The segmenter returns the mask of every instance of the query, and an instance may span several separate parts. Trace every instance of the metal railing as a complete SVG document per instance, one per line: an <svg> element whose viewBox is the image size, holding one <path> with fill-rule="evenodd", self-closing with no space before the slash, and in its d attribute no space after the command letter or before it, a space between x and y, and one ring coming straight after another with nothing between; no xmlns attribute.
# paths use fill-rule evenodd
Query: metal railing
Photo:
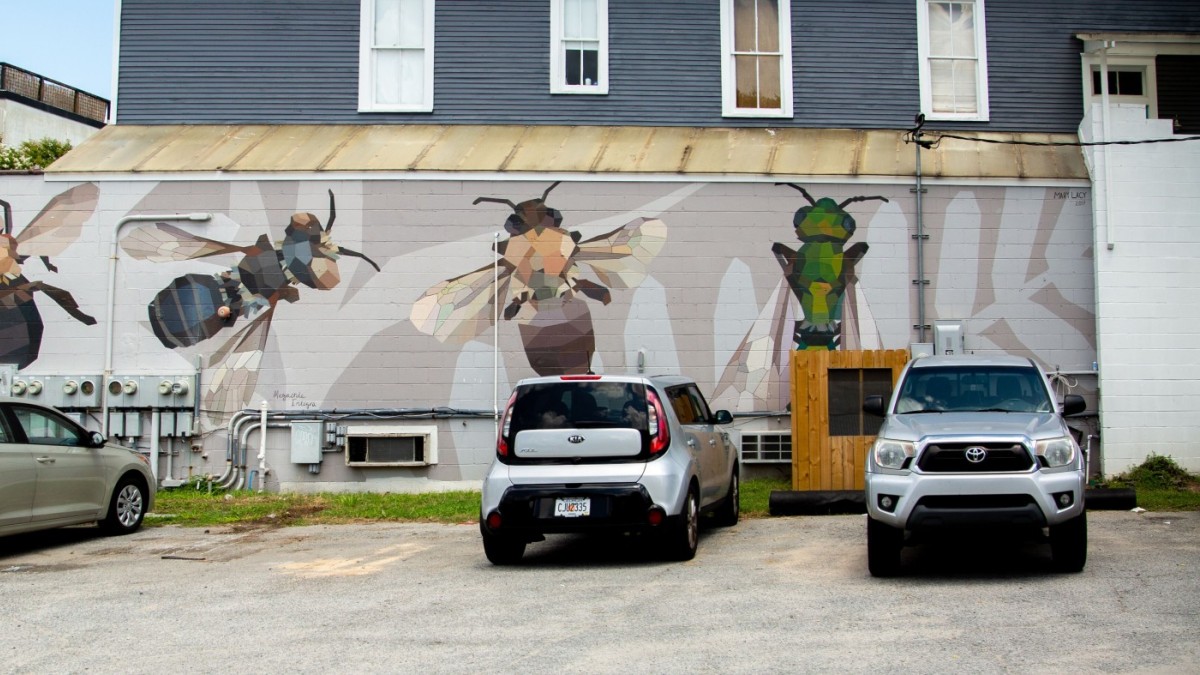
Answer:
<svg viewBox="0 0 1200 675"><path fill-rule="evenodd" d="M0 91L6 91L21 97L104 124L107 120L110 102L104 99L6 63L0 62Z"/></svg>

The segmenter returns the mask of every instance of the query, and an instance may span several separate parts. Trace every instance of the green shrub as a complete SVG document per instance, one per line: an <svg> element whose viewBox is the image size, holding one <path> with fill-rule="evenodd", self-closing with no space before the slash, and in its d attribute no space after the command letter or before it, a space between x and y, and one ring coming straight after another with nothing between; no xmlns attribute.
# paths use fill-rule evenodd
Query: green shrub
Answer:
<svg viewBox="0 0 1200 675"><path fill-rule="evenodd" d="M0 139L0 170L28 170L36 168L45 168L72 149L72 143L50 138L44 138L36 141L25 141L15 148L4 146Z"/></svg>
<svg viewBox="0 0 1200 675"><path fill-rule="evenodd" d="M1113 478L1112 483L1116 485L1147 489L1173 489L1177 490L1186 489L1191 485L1197 482L1197 477L1190 474L1170 456L1151 454L1139 465Z"/></svg>

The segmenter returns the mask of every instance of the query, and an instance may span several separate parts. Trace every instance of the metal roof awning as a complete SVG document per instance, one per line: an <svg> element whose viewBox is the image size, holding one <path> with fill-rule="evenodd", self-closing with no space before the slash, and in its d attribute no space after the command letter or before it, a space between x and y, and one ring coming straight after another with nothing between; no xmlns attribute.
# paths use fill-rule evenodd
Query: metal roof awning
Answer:
<svg viewBox="0 0 1200 675"><path fill-rule="evenodd" d="M213 174L310 173L549 173L716 176L908 177L915 174L915 151L902 130L884 130L651 127L438 125L110 125L65 155L45 171L51 175L180 174L211 179ZM922 174L930 178L1011 179L1088 179L1081 148L1070 145L1026 145L1021 143L1077 143L1074 134L986 133L955 132L957 136L996 140L998 144L946 138L934 149L922 151Z"/></svg>

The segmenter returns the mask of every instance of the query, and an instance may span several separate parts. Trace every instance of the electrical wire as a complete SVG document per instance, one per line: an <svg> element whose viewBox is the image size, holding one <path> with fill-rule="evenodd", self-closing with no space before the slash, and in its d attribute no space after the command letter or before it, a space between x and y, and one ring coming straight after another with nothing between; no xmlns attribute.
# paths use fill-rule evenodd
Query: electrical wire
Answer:
<svg viewBox="0 0 1200 675"><path fill-rule="evenodd" d="M943 139L947 138L969 142L1005 145L1037 146L1048 147L1088 147L1118 145L1138 145L1196 141L1200 140L1200 136L1191 136L1157 139L1104 141L1088 142L1077 141L1073 142L1061 141L1031 141L1007 140L971 137L948 133L937 132L929 133L914 129L905 134L905 143L918 143L923 147L929 149L938 147ZM923 136L933 136L935 140L923 140Z"/></svg>

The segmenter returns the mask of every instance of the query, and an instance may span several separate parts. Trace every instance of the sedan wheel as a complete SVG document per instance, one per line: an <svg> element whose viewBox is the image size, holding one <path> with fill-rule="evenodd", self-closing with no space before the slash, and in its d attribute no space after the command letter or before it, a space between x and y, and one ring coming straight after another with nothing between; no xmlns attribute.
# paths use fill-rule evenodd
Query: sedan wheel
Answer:
<svg viewBox="0 0 1200 675"><path fill-rule="evenodd" d="M685 501L684 510L679 519L666 534L666 553L670 559L682 561L690 560L695 557L698 544L699 520L699 509L698 498L695 488L690 488Z"/></svg>
<svg viewBox="0 0 1200 675"><path fill-rule="evenodd" d="M110 504L107 517L100 524L102 529L108 533L119 535L131 533L140 528L144 518L147 500L145 488L141 484L130 478L126 477L121 480L114 491Z"/></svg>

